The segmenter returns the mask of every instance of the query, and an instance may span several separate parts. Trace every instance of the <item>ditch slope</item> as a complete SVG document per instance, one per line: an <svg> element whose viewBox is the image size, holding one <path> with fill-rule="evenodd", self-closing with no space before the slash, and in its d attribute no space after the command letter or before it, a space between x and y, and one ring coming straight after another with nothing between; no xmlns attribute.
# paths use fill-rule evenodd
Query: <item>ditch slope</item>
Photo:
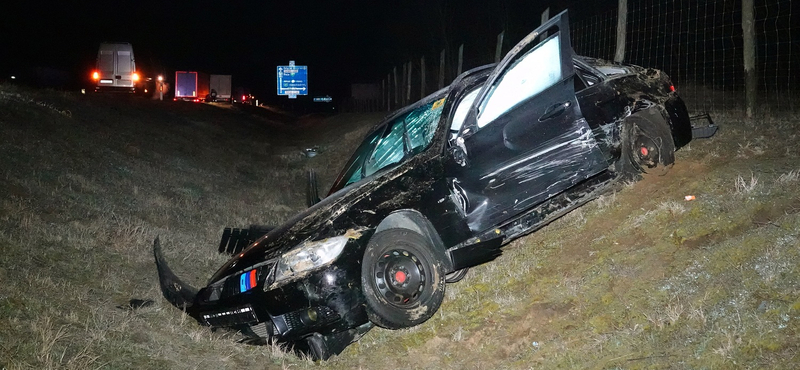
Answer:
<svg viewBox="0 0 800 370"><path fill-rule="evenodd" d="M325 189L368 128L379 121L383 114L285 117L198 104L158 102L120 96L94 96L0 85L0 286L0 368L105 368L169 369L200 368L526 369L531 368L663 369L799 368L800 302L800 151L796 145L800 122L792 117L763 117L747 123L737 111L714 115L722 130L712 139L696 141L677 153L677 164L664 176L648 176L571 213L539 231L508 246L499 260L472 269L463 281L448 285L445 303L432 319L416 328L397 331L375 329L332 360L317 364L274 347L237 344L238 335L204 329L161 299L151 250L154 237L160 236L172 268L194 285L201 285L226 259L214 252L222 227L279 223L305 208L305 171L315 168ZM125 307L133 297L154 302L135 311ZM317 146L319 155L308 159L302 150Z"/></svg>

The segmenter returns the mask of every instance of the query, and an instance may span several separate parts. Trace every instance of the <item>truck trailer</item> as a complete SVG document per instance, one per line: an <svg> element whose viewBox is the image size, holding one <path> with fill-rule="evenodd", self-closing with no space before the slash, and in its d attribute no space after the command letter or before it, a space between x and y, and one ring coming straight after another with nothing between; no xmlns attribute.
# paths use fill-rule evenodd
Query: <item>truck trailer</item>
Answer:
<svg viewBox="0 0 800 370"><path fill-rule="evenodd" d="M207 95L209 95L209 78L207 74L201 72L191 71L176 71L175 82L175 91L174 100L179 101L177 100L200 102L205 101Z"/></svg>
<svg viewBox="0 0 800 370"><path fill-rule="evenodd" d="M209 97L205 100L212 102L231 102L231 75L215 75L211 74L210 77L210 88Z"/></svg>

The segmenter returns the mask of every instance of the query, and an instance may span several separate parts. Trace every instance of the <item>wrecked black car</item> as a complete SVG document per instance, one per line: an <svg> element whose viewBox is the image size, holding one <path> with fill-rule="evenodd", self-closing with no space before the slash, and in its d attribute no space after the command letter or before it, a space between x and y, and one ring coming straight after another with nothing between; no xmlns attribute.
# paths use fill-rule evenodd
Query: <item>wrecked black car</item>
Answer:
<svg viewBox="0 0 800 370"><path fill-rule="evenodd" d="M284 343L319 360L337 354L375 325L392 330L414 326L428 320L442 304L446 283L459 280L469 268L498 257L504 244L539 228L615 187L623 179L634 179L646 172L664 172L674 161L674 152L693 138L687 110L667 75L659 71L572 55L567 14L562 12L522 40L500 63L467 71L446 88L387 117L368 134L334 182L328 196L275 229L227 229L219 249L235 255L211 277L207 286L198 290L183 283L167 267L157 238L154 249L162 291L167 300L206 326L232 328L262 343Z"/></svg>

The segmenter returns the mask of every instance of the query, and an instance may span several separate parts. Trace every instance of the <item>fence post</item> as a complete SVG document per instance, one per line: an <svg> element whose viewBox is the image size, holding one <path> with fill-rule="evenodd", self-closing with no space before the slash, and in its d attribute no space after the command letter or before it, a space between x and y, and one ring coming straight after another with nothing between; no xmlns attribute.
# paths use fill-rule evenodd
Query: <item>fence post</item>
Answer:
<svg viewBox="0 0 800 370"><path fill-rule="evenodd" d="M502 55L502 47L504 35L504 31L502 31L497 37L497 42L495 56L495 63L499 63L501 59Z"/></svg>
<svg viewBox="0 0 800 370"><path fill-rule="evenodd" d="M539 24L543 24L549 20L549 14L550 8L548 7L542 12L541 17L541 23ZM547 38L547 31L546 31L541 34L541 35L539 39L543 40Z"/></svg>
<svg viewBox="0 0 800 370"><path fill-rule="evenodd" d="M401 106L403 106L407 105L406 96L405 89L406 91L405 83L406 85L407 67L407 63L403 63L403 67L402 72L400 79L399 89L400 95Z"/></svg>
<svg viewBox="0 0 800 370"><path fill-rule="evenodd" d="M425 87L426 78L425 74L426 70L425 62L425 58L426 57L422 56L420 62L420 68L421 78L420 99L424 98L425 96L425 91L426 85Z"/></svg>
<svg viewBox="0 0 800 370"><path fill-rule="evenodd" d="M463 43L459 46L458 59L458 63L457 72L456 76L458 76L462 73L463 59L463 53L464 45Z"/></svg>
<svg viewBox="0 0 800 370"><path fill-rule="evenodd" d="M398 91L399 93L397 74L397 69L396 65L393 69L393 73L394 91L394 99L395 106L396 108L399 104L399 96Z"/></svg>
<svg viewBox="0 0 800 370"><path fill-rule="evenodd" d="M387 80L386 78L387 83L385 93L386 91L386 109L387 111L391 111L391 74L387 74Z"/></svg>
<svg viewBox="0 0 800 370"><path fill-rule="evenodd" d="M755 51L754 13L754 4L753 0L742 0L742 7L743 48L745 76L746 112L747 118L752 118L756 104L757 77L755 67L756 60Z"/></svg>
<svg viewBox="0 0 800 370"><path fill-rule="evenodd" d="M438 89L442 89L444 87L445 67L445 49L443 49L440 53L439 72Z"/></svg>
<svg viewBox="0 0 800 370"><path fill-rule="evenodd" d="M627 22L627 0L619 0L618 7L618 18L616 40L617 41L615 54L614 61L619 63L623 62L625 57Z"/></svg>
<svg viewBox="0 0 800 370"><path fill-rule="evenodd" d="M407 63L407 79L406 100L406 105L410 103L411 101L411 86L412 78L411 80L413 63L412 63L410 59Z"/></svg>

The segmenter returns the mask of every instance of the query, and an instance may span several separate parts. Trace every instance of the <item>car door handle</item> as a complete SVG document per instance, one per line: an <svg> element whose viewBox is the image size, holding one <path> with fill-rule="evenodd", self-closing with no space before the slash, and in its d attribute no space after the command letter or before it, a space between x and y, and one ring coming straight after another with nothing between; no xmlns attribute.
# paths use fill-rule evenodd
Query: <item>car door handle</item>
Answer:
<svg viewBox="0 0 800 370"><path fill-rule="evenodd" d="M558 116L564 113L569 106L570 108L571 102L567 101L565 102L556 104L546 109L544 114L537 120L541 122Z"/></svg>

